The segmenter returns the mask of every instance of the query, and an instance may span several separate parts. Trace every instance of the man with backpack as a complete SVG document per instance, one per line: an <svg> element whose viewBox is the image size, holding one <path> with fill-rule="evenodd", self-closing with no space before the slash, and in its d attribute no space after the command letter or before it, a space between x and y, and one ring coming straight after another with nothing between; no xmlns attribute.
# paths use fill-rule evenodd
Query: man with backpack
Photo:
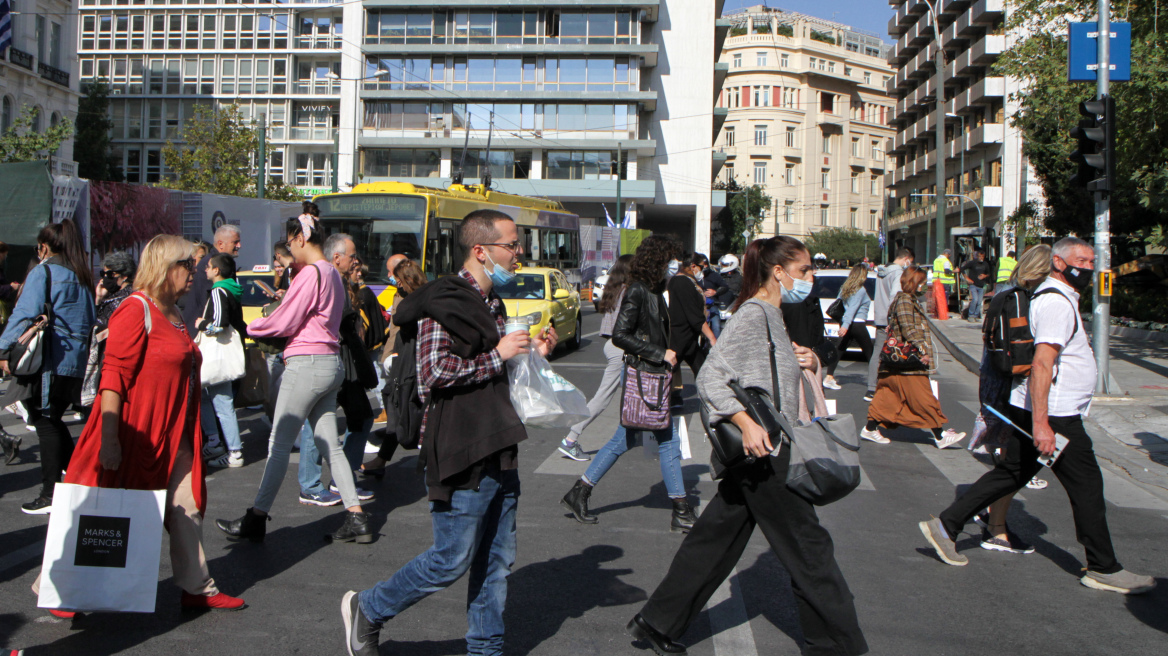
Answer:
<svg viewBox="0 0 1168 656"><path fill-rule="evenodd" d="M506 308L493 288L513 280L524 250L512 218L496 210L477 210L463 220L458 240L467 259L459 272L421 286L402 302L393 320L406 332L410 323L416 325L417 386L424 413L420 427L421 454L431 504L434 544L388 579L361 593L346 592L341 607L348 655L377 655L380 626L437 590L447 588L469 571L467 650L468 654L503 654L503 613L507 582L516 552L516 516L519 482L517 465L518 445L527 434L511 402L505 362L534 348L546 356L556 345L553 329L533 340L525 329L505 334Z"/></svg>
<svg viewBox="0 0 1168 656"><path fill-rule="evenodd" d="M1080 293L1091 284L1095 257L1090 244L1069 236L1052 247L1051 273L1029 299L1028 320L1033 336L1034 349L1028 377L1016 376L1010 396L1009 417L1019 429L1012 432L1002 459L938 517L918 525L943 562L957 566L968 565L968 559L957 552L954 542L966 523L989 504L1020 489L1043 467L1038 458L1050 458L1059 446L1063 447L1050 466L1070 498L1078 540L1086 550L1087 570L1080 580L1085 587L1125 594L1140 594L1154 589L1155 579L1125 571L1116 559L1107 525L1102 475L1083 421L1092 399L1096 377L1094 356L1078 310Z"/></svg>

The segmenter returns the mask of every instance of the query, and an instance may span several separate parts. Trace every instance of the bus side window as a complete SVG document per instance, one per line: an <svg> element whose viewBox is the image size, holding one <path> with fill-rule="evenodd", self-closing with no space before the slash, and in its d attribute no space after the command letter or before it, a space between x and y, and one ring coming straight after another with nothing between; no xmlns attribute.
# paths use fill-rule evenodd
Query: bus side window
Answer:
<svg viewBox="0 0 1168 656"><path fill-rule="evenodd" d="M428 261L426 267L428 278L432 279L437 276L453 273L454 249L455 236L453 226L442 224L438 231L438 239L430 241L427 256Z"/></svg>

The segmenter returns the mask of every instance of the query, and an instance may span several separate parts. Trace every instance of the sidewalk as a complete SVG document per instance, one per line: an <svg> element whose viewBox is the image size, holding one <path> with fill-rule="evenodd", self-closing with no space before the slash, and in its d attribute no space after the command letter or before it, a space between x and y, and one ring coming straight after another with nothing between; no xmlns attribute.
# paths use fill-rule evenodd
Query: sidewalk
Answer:
<svg viewBox="0 0 1168 656"><path fill-rule="evenodd" d="M1116 335L1114 329L1111 341L1111 362L1112 394L1094 398L1087 424L1093 435L1105 434L1109 440L1095 439L1095 450L1102 463L1142 484L1147 491L1164 500L1168 500L1168 342L1151 340L1142 335L1132 337ZM981 324L970 323L958 317L943 321L930 317L929 321L938 339L963 366L978 376L982 349ZM1084 329L1091 330L1088 322Z"/></svg>

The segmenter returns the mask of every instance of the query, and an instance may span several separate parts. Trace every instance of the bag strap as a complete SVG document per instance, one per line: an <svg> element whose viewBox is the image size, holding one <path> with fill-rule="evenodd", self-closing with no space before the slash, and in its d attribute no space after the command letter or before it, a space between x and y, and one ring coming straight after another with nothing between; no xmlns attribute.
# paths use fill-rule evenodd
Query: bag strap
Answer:
<svg viewBox="0 0 1168 656"><path fill-rule="evenodd" d="M781 406L779 386L777 376L777 365L775 355L776 350L771 329L769 323L769 317L766 312L765 308L761 307L761 300L755 305L759 305L760 312L762 312L767 335L768 345L768 354L771 372L773 400L776 410L781 411Z"/></svg>
<svg viewBox="0 0 1168 656"><path fill-rule="evenodd" d="M144 325L146 334L150 334L152 330L152 315L149 301L141 295L133 295L143 304L144 310Z"/></svg>
<svg viewBox="0 0 1168 656"><path fill-rule="evenodd" d="M655 412L659 411L665 402L664 394L665 378L664 374L659 380L658 402L655 404L649 402L644 395L641 373L640 369L633 367L636 376L637 392L643 403L651 410Z"/></svg>

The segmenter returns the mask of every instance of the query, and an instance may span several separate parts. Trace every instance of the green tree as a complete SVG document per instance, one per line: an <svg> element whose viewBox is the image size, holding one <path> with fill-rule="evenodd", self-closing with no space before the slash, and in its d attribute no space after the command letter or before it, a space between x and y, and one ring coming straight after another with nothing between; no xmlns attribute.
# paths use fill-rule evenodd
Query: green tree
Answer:
<svg viewBox="0 0 1168 656"><path fill-rule="evenodd" d="M173 177L164 179L162 186L184 191L203 192L242 197L256 197L256 184L257 170L255 159L259 143L259 136L254 122L244 122L238 104L233 104L216 109L209 105L200 104L195 106L195 115L186 124L182 134L184 147L179 147L169 140L161 152L165 163L174 173ZM280 182L269 182L265 186L265 198L277 200L301 200L305 196L293 188Z"/></svg>
<svg viewBox="0 0 1168 656"><path fill-rule="evenodd" d="M727 204L713 221L712 240L716 252L743 253L748 241L743 233L749 229L752 240L759 233L765 210L772 206L772 198L764 192L761 185L753 185L749 187L743 187L734 181L717 186L727 192Z"/></svg>
<svg viewBox="0 0 1168 656"><path fill-rule="evenodd" d="M1045 227L1057 234L1091 235L1094 231L1092 194L1069 183L1077 168L1068 158L1076 145L1068 134L1080 119L1078 103L1095 95L1095 82L1067 82L1067 21L1092 21L1096 8L1095 0L1015 0L1007 26L1019 38L995 65L996 74L1015 76L1023 81L1023 88L1012 95L1022 106L1011 122L1024 133L1024 153L1037 172L1046 198ZM1168 34L1158 32L1156 3L1125 3L1116 5L1112 20L1132 23L1132 81L1112 83L1111 90L1117 105L1117 188L1111 195L1111 230L1121 239L1143 235L1155 226L1164 224L1168 206L1168 77Z"/></svg>
<svg viewBox="0 0 1168 656"><path fill-rule="evenodd" d="M27 105L0 138L0 162L21 162L48 159L73 133L73 124L67 119L62 119L57 125L40 132L33 129L37 116L37 109Z"/></svg>
<svg viewBox="0 0 1168 656"><path fill-rule="evenodd" d="M78 175L89 180L117 181L122 177L114 174L118 170L110 150L110 132L115 125L109 117L109 86L103 78L86 84L86 94L79 101L74 144L74 159L78 164Z"/></svg>
<svg viewBox="0 0 1168 656"><path fill-rule="evenodd" d="M865 257L875 260L880 257L881 252L877 236L873 234L866 234L854 228L828 227L810 234L803 242L813 256L818 253L824 253L828 259L860 261Z"/></svg>

